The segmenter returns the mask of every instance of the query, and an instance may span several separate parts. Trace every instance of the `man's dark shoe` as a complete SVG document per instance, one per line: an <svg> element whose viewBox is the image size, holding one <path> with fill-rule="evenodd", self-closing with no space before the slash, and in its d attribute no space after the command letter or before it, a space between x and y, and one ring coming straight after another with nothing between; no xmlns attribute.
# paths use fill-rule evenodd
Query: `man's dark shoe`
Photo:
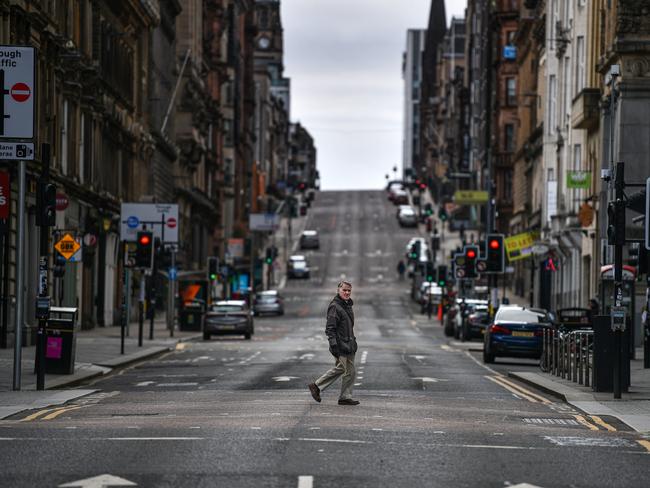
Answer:
<svg viewBox="0 0 650 488"><path fill-rule="evenodd" d="M314 400L320 403L321 401L320 390L316 384L311 382L308 386L308 387L312 396Z"/></svg>
<svg viewBox="0 0 650 488"><path fill-rule="evenodd" d="M358 405L361 403L357 400L349 399L342 399L338 400L338 402L339 405Z"/></svg>

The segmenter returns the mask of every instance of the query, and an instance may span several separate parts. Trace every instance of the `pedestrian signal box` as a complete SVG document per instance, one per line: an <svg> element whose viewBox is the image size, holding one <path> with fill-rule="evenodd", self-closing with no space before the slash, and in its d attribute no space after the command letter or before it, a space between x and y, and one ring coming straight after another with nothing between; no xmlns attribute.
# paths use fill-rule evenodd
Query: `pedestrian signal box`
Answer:
<svg viewBox="0 0 650 488"><path fill-rule="evenodd" d="M504 239L504 235L500 234L488 234L486 241L486 249L485 253L486 259L486 273L505 273L505 258Z"/></svg>
<svg viewBox="0 0 650 488"><path fill-rule="evenodd" d="M477 277L477 269L476 267L479 256L479 247L475 245L466 245L463 250L463 252L465 259L464 267L465 271L465 275L464 278L471 279Z"/></svg>

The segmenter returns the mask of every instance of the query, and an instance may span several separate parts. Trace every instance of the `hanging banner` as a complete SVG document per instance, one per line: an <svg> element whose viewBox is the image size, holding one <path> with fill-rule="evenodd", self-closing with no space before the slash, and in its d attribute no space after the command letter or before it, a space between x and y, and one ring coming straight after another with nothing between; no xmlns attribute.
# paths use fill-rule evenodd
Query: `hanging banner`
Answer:
<svg viewBox="0 0 650 488"><path fill-rule="evenodd" d="M591 187L592 175L591 171L571 171L567 170L566 175L567 189L588 189Z"/></svg>
<svg viewBox="0 0 650 488"><path fill-rule="evenodd" d="M533 255L533 249L535 242L539 240L540 233L536 231L534 232L527 232L508 237L504 241L505 248L508 261L514 261L526 258Z"/></svg>
<svg viewBox="0 0 650 488"><path fill-rule="evenodd" d="M461 190L457 190L454 194L453 199L455 204L461 205L465 205L482 204L487 203L488 199L488 191L477 191Z"/></svg>

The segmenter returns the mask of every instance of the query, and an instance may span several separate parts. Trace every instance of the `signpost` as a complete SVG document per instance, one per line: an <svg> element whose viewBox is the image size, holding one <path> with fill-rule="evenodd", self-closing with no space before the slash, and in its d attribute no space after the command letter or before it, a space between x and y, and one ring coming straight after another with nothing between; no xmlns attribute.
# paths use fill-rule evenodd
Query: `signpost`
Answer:
<svg viewBox="0 0 650 488"><path fill-rule="evenodd" d="M26 46L0 45L0 143L7 147L2 152L8 154L0 158L19 160L18 177L18 186L19 190L17 211L16 254L16 281L15 324L14 363L13 390L21 390L22 331L24 308L25 224L26 204L26 159L30 158L28 152L30 148L33 156L34 119L36 105L35 66L36 52L35 48Z"/></svg>

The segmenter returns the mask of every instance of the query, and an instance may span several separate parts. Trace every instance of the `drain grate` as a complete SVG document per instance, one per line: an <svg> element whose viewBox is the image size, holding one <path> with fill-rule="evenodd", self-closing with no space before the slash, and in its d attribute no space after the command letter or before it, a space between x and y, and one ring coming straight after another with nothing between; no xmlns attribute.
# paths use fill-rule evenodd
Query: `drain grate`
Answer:
<svg viewBox="0 0 650 488"><path fill-rule="evenodd" d="M573 419L549 418L522 418L523 422L528 424L547 425L556 425L575 426L579 426L580 424L577 420Z"/></svg>

